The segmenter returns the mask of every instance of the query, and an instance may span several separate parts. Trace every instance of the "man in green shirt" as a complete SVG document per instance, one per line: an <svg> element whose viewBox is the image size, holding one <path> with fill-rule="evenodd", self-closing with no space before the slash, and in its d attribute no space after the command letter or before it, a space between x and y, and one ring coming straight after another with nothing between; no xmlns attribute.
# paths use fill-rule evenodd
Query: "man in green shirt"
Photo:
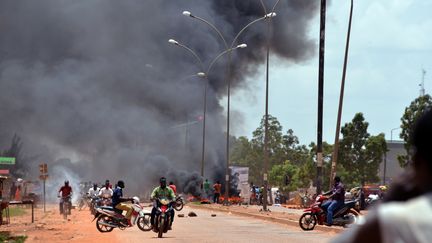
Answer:
<svg viewBox="0 0 432 243"><path fill-rule="evenodd" d="M151 198L154 202L153 207L151 214L151 223L152 227L154 224L154 220L156 213L159 200L164 199L170 200L170 204L171 203L175 201L175 195L172 189L166 185L166 178L161 176L160 181L160 186L156 187L152 192L151 194ZM171 210L171 222L170 229L174 219L174 210Z"/></svg>
<svg viewBox="0 0 432 243"><path fill-rule="evenodd" d="M207 199L209 199L210 195L210 183L207 178L206 180L205 178L205 182L203 184L204 193L205 193L204 197Z"/></svg>

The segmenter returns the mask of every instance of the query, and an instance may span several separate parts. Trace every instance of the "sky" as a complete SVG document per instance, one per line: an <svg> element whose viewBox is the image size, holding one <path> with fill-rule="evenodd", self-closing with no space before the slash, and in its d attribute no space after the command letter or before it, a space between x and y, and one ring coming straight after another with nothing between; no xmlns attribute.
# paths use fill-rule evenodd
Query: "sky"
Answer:
<svg viewBox="0 0 432 243"><path fill-rule="evenodd" d="M356 113L362 112L369 125L368 132L372 135L385 134L387 140L399 138L401 119L405 108L420 94L420 84L422 80L422 68L426 71L424 82L426 93L430 93L432 72L430 57L432 53L432 43L429 36L432 31L432 18L430 18L431 1L395 0L378 1L374 0L354 1L354 7L341 126L351 121ZM316 51L313 57L304 62L296 63L289 62L272 55L270 63L269 114L277 117L283 127L284 134L288 129L292 129L302 145L317 141L318 50L319 15L311 23L309 34L316 42ZM331 1L327 8L326 24L324 90L323 140L334 144L341 78L350 5L350 1ZM231 127L234 135L251 137L253 132L258 126L261 118L264 114L265 90L265 66L261 65L258 74L248 80L249 87L234 93L231 104L234 118ZM221 104L226 107L226 100L221 100Z"/></svg>

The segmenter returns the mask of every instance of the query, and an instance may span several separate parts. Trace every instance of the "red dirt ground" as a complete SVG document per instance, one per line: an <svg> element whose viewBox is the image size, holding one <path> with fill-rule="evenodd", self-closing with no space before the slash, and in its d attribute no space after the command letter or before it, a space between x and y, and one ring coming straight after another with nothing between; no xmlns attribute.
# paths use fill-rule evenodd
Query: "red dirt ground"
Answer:
<svg viewBox="0 0 432 243"><path fill-rule="evenodd" d="M22 216L10 217L10 224L0 226L0 232L15 235L24 235L29 236L25 242L92 242L103 241L104 243L119 242L114 231L109 234L102 234L96 229L95 222L92 222L93 217L87 208L80 211L76 209L72 209L72 214L66 221L60 213L57 205L52 204L47 206L45 214L42 207L35 208L35 219L34 223L31 223L31 209L26 209L26 214Z"/></svg>

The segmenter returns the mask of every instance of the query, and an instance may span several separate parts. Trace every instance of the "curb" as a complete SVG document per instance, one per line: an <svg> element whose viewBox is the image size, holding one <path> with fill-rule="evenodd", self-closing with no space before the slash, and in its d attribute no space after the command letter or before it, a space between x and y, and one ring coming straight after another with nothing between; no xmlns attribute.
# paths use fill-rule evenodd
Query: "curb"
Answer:
<svg viewBox="0 0 432 243"><path fill-rule="evenodd" d="M295 221L276 217L257 214L244 212L239 212L234 210L230 210L228 206L226 209L220 208L212 208L201 205L194 205L188 204L187 206L191 208L201 209L208 210L212 210L220 212L230 213L235 215L247 217L250 217L267 221L274 222L287 225L298 227L300 228L299 225L298 221ZM344 228L334 227L330 227L318 225L316 225L314 230L329 232L339 233L344 231Z"/></svg>

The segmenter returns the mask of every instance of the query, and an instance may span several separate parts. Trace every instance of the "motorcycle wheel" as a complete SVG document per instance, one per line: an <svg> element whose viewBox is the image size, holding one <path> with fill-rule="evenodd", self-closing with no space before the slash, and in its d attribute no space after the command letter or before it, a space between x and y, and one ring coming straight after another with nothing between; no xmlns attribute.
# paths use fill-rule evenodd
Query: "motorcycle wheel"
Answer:
<svg viewBox="0 0 432 243"><path fill-rule="evenodd" d="M112 227L100 224L100 222L111 223L113 222L112 218L106 215L100 215L97 219L96 224L97 230L103 233L111 232L114 228L115 227Z"/></svg>
<svg viewBox="0 0 432 243"><path fill-rule="evenodd" d="M347 212L346 216L352 218L352 222L348 223L351 224L355 224L358 220L360 214L354 209L350 209L348 213ZM344 227L346 226L345 224Z"/></svg>
<svg viewBox="0 0 432 243"><path fill-rule="evenodd" d="M64 202L63 205L63 216L64 220L67 220L67 216L69 213L69 209L70 211L69 207L69 203L68 202Z"/></svg>
<svg viewBox="0 0 432 243"><path fill-rule="evenodd" d="M177 199L174 208L176 211L181 211L183 209L184 205L182 199Z"/></svg>
<svg viewBox="0 0 432 243"><path fill-rule="evenodd" d="M137 223L138 228L143 231L150 231L152 228L150 220L151 220L151 214L147 214L149 213L145 214L143 215L145 216L138 218Z"/></svg>
<svg viewBox="0 0 432 243"><path fill-rule="evenodd" d="M308 231L313 230L315 226L317 223L317 219L315 215L311 213L305 213L300 217L299 221L299 225L304 231Z"/></svg>
<svg viewBox="0 0 432 243"><path fill-rule="evenodd" d="M160 220L158 227L159 227L158 236L158 238L162 238L164 230L165 226L166 227L165 223L166 225L165 218L163 217L161 217Z"/></svg>

